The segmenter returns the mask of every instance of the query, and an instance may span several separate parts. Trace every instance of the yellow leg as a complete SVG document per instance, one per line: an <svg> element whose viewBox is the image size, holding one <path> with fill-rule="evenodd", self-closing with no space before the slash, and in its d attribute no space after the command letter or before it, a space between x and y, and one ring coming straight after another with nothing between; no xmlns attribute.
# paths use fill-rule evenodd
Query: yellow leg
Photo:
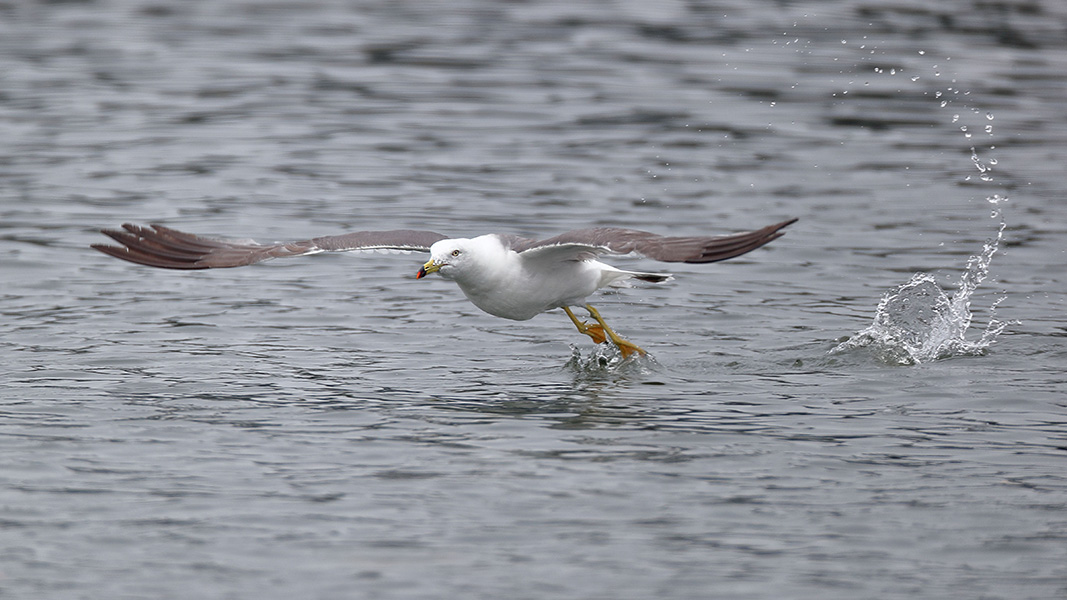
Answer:
<svg viewBox="0 0 1067 600"><path fill-rule="evenodd" d="M595 319L602 329L604 334L618 347L624 358L629 357L631 354L636 353L643 356L648 353L638 346L619 337L605 322L597 310L588 303L585 307L593 318Z"/></svg>
<svg viewBox="0 0 1067 600"><path fill-rule="evenodd" d="M572 321L580 333L590 336L596 344L604 343L607 339L603 329L600 325L590 324L579 320L569 308L565 306L563 309L567 315Z"/></svg>

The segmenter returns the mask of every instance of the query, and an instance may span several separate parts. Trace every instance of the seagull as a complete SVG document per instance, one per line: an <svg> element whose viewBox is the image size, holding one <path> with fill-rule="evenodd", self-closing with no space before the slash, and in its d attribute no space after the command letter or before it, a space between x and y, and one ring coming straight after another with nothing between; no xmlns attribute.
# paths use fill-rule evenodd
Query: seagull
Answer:
<svg viewBox="0 0 1067 600"><path fill-rule="evenodd" d="M574 230L542 240L492 233L472 238L451 238L433 231L415 230L364 231L291 242L262 244L251 241L232 241L187 233L156 224L147 227L126 223L121 230L106 229L101 232L122 245L92 244L92 248L111 256L149 267L187 270L238 267L275 259L324 253L379 250L430 253L430 258L416 273L417 280L434 273L455 283L472 303L488 314L522 322L548 310L562 309L580 333L587 335L598 345L610 340L625 358L647 351L620 337L585 299L602 287L626 285L629 279L660 284L673 278L670 274L621 270L596 259L603 255L638 255L664 262L711 263L736 257L756 249L783 235L782 229L798 220L793 218L752 231L718 236L664 236L632 229L601 227ZM581 321L571 309L582 305L596 323Z"/></svg>

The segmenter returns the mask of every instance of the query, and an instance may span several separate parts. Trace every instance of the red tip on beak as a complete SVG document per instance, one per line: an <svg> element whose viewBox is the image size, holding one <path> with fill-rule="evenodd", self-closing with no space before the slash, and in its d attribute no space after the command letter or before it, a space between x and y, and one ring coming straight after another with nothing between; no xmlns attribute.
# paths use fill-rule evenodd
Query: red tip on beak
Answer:
<svg viewBox="0 0 1067 600"><path fill-rule="evenodd" d="M416 279L420 279L426 276L427 274L425 267L421 267L417 273L416 275Z"/></svg>

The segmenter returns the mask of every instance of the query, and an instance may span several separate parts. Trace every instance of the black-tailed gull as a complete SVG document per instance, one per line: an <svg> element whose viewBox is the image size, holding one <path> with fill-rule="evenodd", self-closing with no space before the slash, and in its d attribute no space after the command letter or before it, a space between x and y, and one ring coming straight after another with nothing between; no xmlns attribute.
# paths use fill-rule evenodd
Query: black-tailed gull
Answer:
<svg viewBox="0 0 1067 600"><path fill-rule="evenodd" d="M251 241L228 241L186 233L155 224L149 228L125 223L122 230L103 230L122 246L95 244L91 248L124 260L153 267L176 269L202 269L244 266L271 259L337 251L390 250L430 252L431 257L416 274L417 279L435 272L456 283L472 303L489 314L513 320L526 320L552 309L561 308L581 332L600 344L610 339L626 358L634 353L645 354L645 350L619 337L585 299L599 289L633 279L656 283L670 280L670 274L620 270L595 259L599 256L636 254L664 262L710 263L743 255L783 235L780 230L797 220L789 219L754 231L714 237L698 236L665 236L629 229L603 227L574 230L542 241L508 235L488 234L473 238L451 238L435 232L415 230L364 231L286 243L262 244ZM571 306L584 306L596 323L584 323L573 314Z"/></svg>

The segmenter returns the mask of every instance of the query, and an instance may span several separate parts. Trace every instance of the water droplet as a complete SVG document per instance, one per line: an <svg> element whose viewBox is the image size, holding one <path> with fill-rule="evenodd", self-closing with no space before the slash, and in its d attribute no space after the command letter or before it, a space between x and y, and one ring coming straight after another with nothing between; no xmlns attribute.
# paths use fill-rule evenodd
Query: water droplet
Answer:
<svg viewBox="0 0 1067 600"><path fill-rule="evenodd" d="M985 131L990 134L992 134L993 130L993 126L991 125L986 125L985 127Z"/></svg>
<svg viewBox="0 0 1067 600"><path fill-rule="evenodd" d="M996 165L998 164L998 160L996 158L993 158L989 159L989 164L992 165Z"/></svg>
<svg viewBox="0 0 1067 600"><path fill-rule="evenodd" d="M918 54L923 55L925 55L925 51L924 50L920 50L919 49Z"/></svg>
<svg viewBox="0 0 1067 600"><path fill-rule="evenodd" d="M987 120L992 120L994 119L994 115L992 113L988 113L987 111L986 116Z"/></svg>
<svg viewBox="0 0 1067 600"><path fill-rule="evenodd" d="M944 93L940 91L936 91L935 94L935 98L940 98L943 94Z"/></svg>
<svg viewBox="0 0 1067 600"><path fill-rule="evenodd" d="M895 75L897 71L896 70L895 68L891 68L890 70L890 74L893 75Z"/></svg>
<svg viewBox="0 0 1067 600"><path fill-rule="evenodd" d="M959 117L959 115L958 114L954 114L952 117L952 123L956 123L958 121Z"/></svg>
<svg viewBox="0 0 1067 600"><path fill-rule="evenodd" d="M911 81L914 82L918 81L921 78L918 76L913 76L912 78L911 76Z"/></svg>

